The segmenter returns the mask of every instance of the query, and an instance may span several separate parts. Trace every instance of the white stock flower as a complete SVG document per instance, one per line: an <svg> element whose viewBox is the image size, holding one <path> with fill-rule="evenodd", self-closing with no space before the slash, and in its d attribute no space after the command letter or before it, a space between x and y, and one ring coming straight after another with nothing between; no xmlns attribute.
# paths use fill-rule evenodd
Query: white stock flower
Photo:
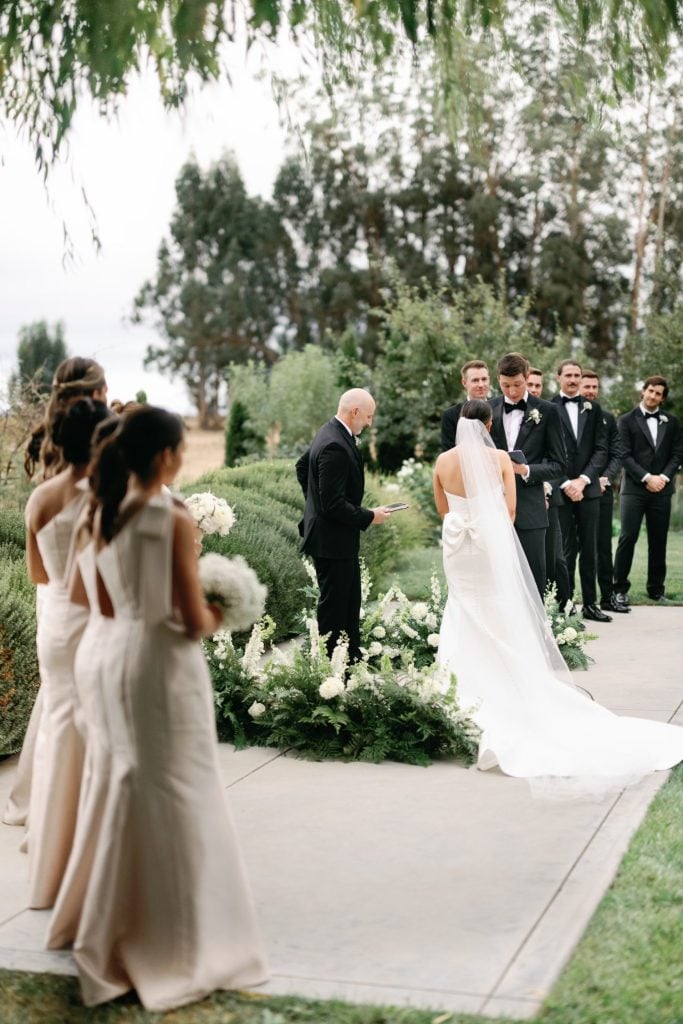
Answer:
<svg viewBox="0 0 683 1024"><path fill-rule="evenodd" d="M345 690L343 680L335 676L330 676L323 681L319 687L319 692L320 696L327 700L328 700L340 695Z"/></svg>
<svg viewBox="0 0 683 1024"><path fill-rule="evenodd" d="M207 601L217 604L223 612L222 628L233 632L246 630L264 614L267 589L258 579L255 573L241 555L237 555L229 559L216 553L207 553L198 560L199 578Z"/></svg>
<svg viewBox="0 0 683 1024"><path fill-rule="evenodd" d="M427 604L423 602L418 602L413 605L411 610L413 616L417 621L421 621L425 619L429 612Z"/></svg>
<svg viewBox="0 0 683 1024"><path fill-rule="evenodd" d="M430 633L427 639L429 646L435 647L439 647L439 638L440 640L439 634L435 633Z"/></svg>
<svg viewBox="0 0 683 1024"><path fill-rule="evenodd" d="M417 631L406 623L401 623L401 631L410 639L417 639L418 635Z"/></svg>
<svg viewBox="0 0 683 1024"><path fill-rule="evenodd" d="M330 664L332 676L340 678L343 674L348 662L348 639L344 639L340 638L337 643L332 653Z"/></svg>
<svg viewBox="0 0 683 1024"><path fill-rule="evenodd" d="M303 557L302 562L306 573L310 580L313 585L318 586L318 583L316 571L314 565L310 559Z"/></svg>
<svg viewBox="0 0 683 1024"><path fill-rule="evenodd" d="M386 630L383 626L379 625L372 630L372 636L373 636L379 639L382 639L386 637Z"/></svg>
<svg viewBox="0 0 683 1024"><path fill-rule="evenodd" d="M573 603L571 599L569 599L566 603L563 610L565 615L569 615L571 612L573 608Z"/></svg>
<svg viewBox="0 0 683 1024"><path fill-rule="evenodd" d="M373 641L370 645L368 649L368 653L370 657L373 657L381 655L383 650L382 644L377 641Z"/></svg>
<svg viewBox="0 0 683 1024"><path fill-rule="evenodd" d="M254 701L248 709L248 714L253 718L257 718L264 714L266 710L265 706L262 702Z"/></svg>
<svg viewBox="0 0 683 1024"><path fill-rule="evenodd" d="M242 659L242 666L247 676L252 679L260 677L260 660L264 652L264 647L262 635L262 631L260 623L256 623L253 628L243 654Z"/></svg>

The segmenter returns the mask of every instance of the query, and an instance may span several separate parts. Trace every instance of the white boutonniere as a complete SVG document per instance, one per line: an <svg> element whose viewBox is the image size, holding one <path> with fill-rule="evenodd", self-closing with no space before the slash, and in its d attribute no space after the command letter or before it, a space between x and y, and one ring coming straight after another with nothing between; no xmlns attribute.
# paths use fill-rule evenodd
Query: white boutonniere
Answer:
<svg viewBox="0 0 683 1024"><path fill-rule="evenodd" d="M592 410L592 403L588 400L584 401L583 406L581 410L582 413L588 411Z"/></svg>
<svg viewBox="0 0 683 1024"><path fill-rule="evenodd" d="M354 435L354 440L357 447L360 447L361 443L361 439L359 435Z"/></svg>
<svg viewBox="0 0 683 1024"><path fill-rule="evenodd" d="M534 408L529 411L526 422L532 422L537 425L539 424L542 418L542 414L540 412L537 408Z"/></svg>
<svg viewBox="0 0 683 1024"><path fill-rule="evenodd" d="M659 422L664 424L668 422L668 417L665 415L660 415L659 420Z"/></svg>

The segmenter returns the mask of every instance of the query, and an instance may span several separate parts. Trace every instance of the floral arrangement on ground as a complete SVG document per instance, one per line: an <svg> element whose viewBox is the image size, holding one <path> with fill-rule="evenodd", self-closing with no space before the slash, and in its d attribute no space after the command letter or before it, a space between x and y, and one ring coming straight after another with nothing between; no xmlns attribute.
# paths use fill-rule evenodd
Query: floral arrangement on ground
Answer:
<svg viewBox="0 0 683 1024"><path fill-rule="evenodd" d="M213 682L219 735L239 747L258 745L294 750L307 757L378 761L389 759L423 765L438 757L455 757L471 763L476 757L480 732L469 708L461 708L457 695L457 680L434 663L445 596L437 574L432 577L428 601L412 602L395 586L370 606L371 581L366 569L362 568L361 662L349 666L347 645L341 642L329 658L312 613L317 599L317 582L312 565L306 562L310 583L303 593L305 633L302 643L293 642L288 653L270 644L276 625L267 616L254 626L245 647L236 646L230 634L223 630L204 643ZM586 668L590 660L582 647L591 636L582 631L580 619L559 610L553 591L546 594L546 606L555 637L570 668Z"/></svg>

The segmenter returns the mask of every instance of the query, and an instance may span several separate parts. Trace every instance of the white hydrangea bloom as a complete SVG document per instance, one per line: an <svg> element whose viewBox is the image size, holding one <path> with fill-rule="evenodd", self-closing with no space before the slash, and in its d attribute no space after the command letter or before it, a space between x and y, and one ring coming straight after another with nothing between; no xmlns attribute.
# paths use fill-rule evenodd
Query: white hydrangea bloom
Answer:
<svg viewBox="0 0 683 1024"><path fill-rule="evenodd" d="M373 636L380 640L386 637L386 630L384 626L378 625L372 631L372 636Z"/></svg>
<svg viewBox="0 0 683 1024"><path fill-rule="evenodd" d="M266 710L265 706L262 702L254 701L248 709L248 714L253 718L257 718L264 714Z"/></svg>
<svg viewBox="0 0 683 1024"><path fill-rule="evenodd" d="M429 612L423 621L428 628L432 629L436 628L438 624L437 616L433 613Z"/></svg>
<svg viewBox="0 0 683 1024"><path fill-rule="evenodd" d="M319 692L320 696L327 700L334 698L344 692L344 683L341 678L334 676L330 676L322 682L319 688Z"/></svg>
<svg viewBox="0 0 683 1024"><path fill-rule="evenodd" d="M223 536L229 533L235 521L235 517L232 507L223 499L216 496L209 492L197 492L185 499L185 504L195 524L202 533L208 535L216 533Z"/></svg>
<svg viewBox="0 0 683 1024"><path fill-rule="evenodd" d="M569 626L564 631L564 637L566 642L569 643L573 642L578 637L578 633L573 627Z"/></svg>
<svg viewBox="0 0 683 1024"><path fill-rule="evenodd" d="M368 649L368 653L370 657L375 657L381 655L383 650L382 644L377 641L373 641L370 645Z"/></svg>
<svg viewBox="0 0 683 1024"><path fill-rule="evenodd" d="M242 631L248 628L264 614L267 590L242 556L237 555L229 559L216 553L209 553L200 558L198 564L200 582L205 596L210 603L215 603L221 608L223 615L222 628L229 631Z"/></svg>
<svg viewBox="0 0 683 1024"><path fill-rule="evenodd" d="M423 602L417 602L412 607L412 616L418 621L424 620L429 613L429 610L427 604Z"/></svg>
<svg viewBox="0 0 683 1024"><path fill-rule="evenodd" d="M435 648L439 646L439 640L440 638L438 633L432 633L428 635L427 641L428 645Z"/></svg>

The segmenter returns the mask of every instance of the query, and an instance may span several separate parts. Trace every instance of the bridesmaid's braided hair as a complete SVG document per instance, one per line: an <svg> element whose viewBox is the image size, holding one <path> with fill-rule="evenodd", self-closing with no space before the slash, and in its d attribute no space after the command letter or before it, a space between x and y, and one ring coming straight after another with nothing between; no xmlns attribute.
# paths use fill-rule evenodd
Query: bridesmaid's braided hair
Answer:
<svg viewBox="0 0 683 1024"><path fill-rule="evenodd" d="M134 473L144 484L152 478L156 470L155 461L158 455L167 449L175 450L183 439L183 424L179 416L159 407L145 405L127 412L119 420L117 429L100 441L91 467L90 480L94 503L93 514L98 505L101 510L101 531L105 541L110 541L116 534L118 527L119 508L126 494L130 474Z"/></svg>
<svg viewBox="0 0 683 1024"><path fill-rule="evenodd" d="M55 372L50 396L42 419L32 430L29 438L24 466L28 476L32 477L38 465L42 466L42 477L47 480L64 469L66 464L59 446L53 439L53 427L57 416L62 413L78 398L91 397L95 392L104 388L106 382L103 368L95 360L76 356L62 361Z"/></svg>

